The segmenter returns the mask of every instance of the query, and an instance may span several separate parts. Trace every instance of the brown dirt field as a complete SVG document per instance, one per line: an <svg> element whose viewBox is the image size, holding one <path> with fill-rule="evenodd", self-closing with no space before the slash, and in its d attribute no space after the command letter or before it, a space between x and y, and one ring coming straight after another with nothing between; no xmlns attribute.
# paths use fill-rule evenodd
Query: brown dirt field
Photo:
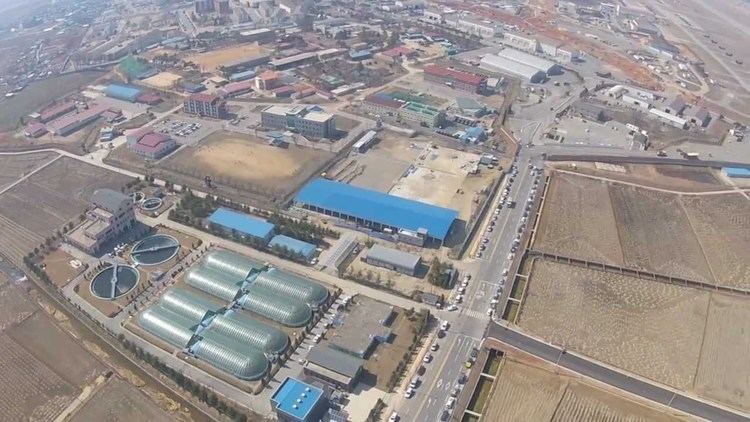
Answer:
<svg viewBox="0 0 750 422"><path fill-rule="evenodd" d="M741 409L745 411L750 411L750 369L747 364L747 354L750 349L750 306L748 299L717 294L712 294L699 366L696 374L694 391L698 394Z"/></svg>
<svg viewBox="0 0 750 422"><path fill-rule="evenodd" d="M72 267L69 262L75 258L70 255L61 249L57 249L48 254L45 258L43 262L46 266L45 270L49 276L54 285L61 287L65 285L83 272L83 265L77 269Z"/></svg>
<svg viewBox="0 0 750 422"><path fill-rule="evenodd" d="M188 56L185 60L194 62L199 65L204 72L215 72L219 66L236 61L245 56L249 56L266 53L267 51L256 43L233 46L232 47Z"/></svg>
<svg viewBox="0 0 750 422"><path fill-rule="evenodd" d="M729 189L729 187L723 184L712 170L704 168L696 168L684 166L660 166L637 164L617 164L625 169L626 173L614 172L596 168L595 163L585 162L576 163L576 169L571 168L570 163L551 163L552 167L571 172L608 178L650 187L685 192L697 192Z"/></svg>
<svg viewBox="0 0 750 422"><path fill-rule="evenodd" d="M680 203L679 196L614 184L609 187L620 236L620 241L627 266L695 280L711 282L715 281L704 255L703 250L692 230L689 220Z"/></svg>
<svg viewBox="0 0 750 422"><path fill-rule="evenodd" d="M533 266L525 300L519 318L519 325L549 341L651 379L682 389L689 389L692 385L698 362L707 315L710 293L696 289L644 280L628 276L537 260Z"/></svg>
<svg viewBox="0 0 750 422"><path fill-rule="evenodd" d="M170 422L174 417L160 408L136 388L119 378L113 378L83 405L69 420L73 422L101 421L116 422L144 421L161 422Z"/></svg>
<svg viewBox="0 0 750 422"><path fill-rule="evenodd" d="M30 231L44 237L50 235L64 224L78 216L85 208L94 190L106 187L118 190L131 178L67 157L63 157L0 196L0 214L16 222Z"/></svg>
<svg viewBox="0 0 750 422"><path fill-rule="evenodd" d="M551 179L534 247L541 251L617 265L623 265L623 255L618 238L617 227L607 184L596 180L564 174L557 174Z"/></svg>
<svg viewBox="0 0 750 422"><path fill-rule="evenodd" d="M561 397L565 391L565 383L563 378L551 372L506 359L495 382L494 389L486 407L482 412L484 420L493 421L551 421Z"/></svg>
<svg viewBox="0 0 750 422"><path fill-rule="evenodd" d="M38 420L53 420L72 400L78 394L75 387L69 384L42 362L37 359L12 339L4 334L0 334L0 364L0 420L7 421Z"/></svg>
<svg viewBox="0 0 750 422"><path fill-rule="evenodd" d="M0 331L4 331L8 327L19 323L33 314L37 309L31 301L17 288L7 283L6 280L0 280Z"/></svg>
<svg viewBox="0 0 750 422"><path fill-rule="evenodd" d="M552 422L605 421L617 422L656 421L662 422L684 420L691 418L673 416L643 404L555 372L549 368L506 358L496 379L492 396L483 412L483 420L492 421L548 421Z"/></svg>
<svg viewBox="0 0 750 422"><path fill-rule="evenodd" d="M56 326L48 316L42 312L38 312L18 325L6 330L6 334L37 359L45 364L68 383L74 386L82 386L92 381L105 368L97 361L92 359L91 355L75 340Z"/></svg>
<svg viewBox="0 0 750 422"><path fill-rule="evenodd" d="M394 372L401 358L407 351L412 342L413 331L414 323L408 320L403 313L403 309L397 309L398 315L392 324L394 336L393 342L380 344L374 351L368 360L364 363L364 369L370 373L376 376L376 388L387 391L387 385L392 373Z"/></svg>
<svg viewBox="0 0 750 422"><path fill-rule="evenodd" d="M295 189L335 155L330 152L291 145L287 148L281 148L270 146L260 139L226 132L217 132L205 138L195 147L184 148L163 163L163 169L182 175L202 180L205 175L212 176L214 183L247 192L268 196L282 196Z"/></svg>
<svg viewBox="0 0 750 422"><path fill-rule="evenodd" d="M742 195L736 194L727 195L695 196L682 196L680 200L691 222L692 226L710 266L718 281L718 284L750 289L750 201Z"/></svg>
<svg viewBox="0 0 750 422"><path fill-rule="evenodd" d="M48 152L41 152L43 153L34 154L11 156L0 156L0 190L4 189L19 178L37 168L57 156L59 154Z"/></svg>

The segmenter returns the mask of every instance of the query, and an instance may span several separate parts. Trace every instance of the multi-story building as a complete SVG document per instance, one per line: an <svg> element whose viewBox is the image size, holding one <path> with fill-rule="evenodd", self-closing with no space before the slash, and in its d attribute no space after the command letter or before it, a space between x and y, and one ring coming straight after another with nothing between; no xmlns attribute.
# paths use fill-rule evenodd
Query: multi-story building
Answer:
<svg viewBox="0 0 750 422"><path fill-rule="evenodd" d="M415 122L428 127L433 127L438 126L443 123L445 116L444 112L436 108L420 102L398 100L385 93L378 93L366 97L362 103L362 108L365 112L382 117L388 116L410 121Z"/></svg>
<svg viewBox="0 0 750 422"><path fill-rule="evenodd" d="M126 136L128 148L140 156L151 159L158 159L163 157L177 148L177 142L167 134L155 132L149 128L142 128Z"/></svg>
<svg viewBox="0 0 750 422"><path fill-rule="evenodd" d="M424 80L447 85L455 89L477 93L484 91L486 87L486 78L483 76L435 65L429 65L424 68Z"/></svg>
<svg viewBox="0 0 750 422"><path fill-rule="evenodd" d="M458 19L456 23L456 28L460 31L485 38L492 38L501 33L500 29L493 24L473 19L464 18L462 19Z"/></svg>
<svg viewBox="0 0 750 422"><path fill-rule="evenodd" d="M407 120L415 122L428 127L435 127L441 125L444 120L444 113L436 108L419 102L411 101L402 107L399 111L401 118Z"/></svg>
<svg viewBox="0 0 750 422"><path fill-rule="evenodd" d="M210 94L196 93L198 94L193 94L183 102L183 111L190 114L195 114L208 117L217 118L223 118L226 114L226 101L215 95Z"/></svg>
<svg viewBox="0 0 750 422"><path fill-rule="evenodd" d="M322 112L318 107L274 105L269 107L261 112L261 121L262 125L268 128L281 129L286 129L298 132L304 136L308 136L320 138L331 138L335 133L335 117L331 114Z"/></svg>
<svg viewBox="0 0 750 422"><path fill-rule="evenodd" d="M96 254L100 252L103 245L111 241L131 227L135 220L134 207L132 198L119 192L109 189L99 189L94 192L91 198L91 208L86 212L84 221L77 227L66 235L66 240L73 245L90 254Z"/></svg>

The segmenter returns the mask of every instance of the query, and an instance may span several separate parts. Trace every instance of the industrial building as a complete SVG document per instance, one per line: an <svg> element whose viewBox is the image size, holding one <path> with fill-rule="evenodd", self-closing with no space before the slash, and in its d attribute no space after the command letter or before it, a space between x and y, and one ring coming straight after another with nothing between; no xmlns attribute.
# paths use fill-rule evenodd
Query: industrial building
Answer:
<svg viewBox="0 0 750 422"><path fill-rule="evenodd" d="M315 106L295 105L297 106L274 105L267 108L261 112L261 121L262 125L268 128L290 130L299 133L304 136L308 136L320 138L331 138L336 134L335 117L331 114L319 111L319 107Z"/></svg>
<svg viewBox="0 0 750 422"><path fill-rule="evenodd" d="M249 81L245 80L247 81L233 82L228 84L217 90L217 94L223 98L232 97L248 93L253 91L254 83L253 81Z"/></svg>
<svg viewBox="0 0 750 422"><path fill-rule="evenodd" d="M225 100L215 95L211 94L196 93L192 95L183 102L183 111L187 113L192 114L220 119L225 117L227 113Z"/></svg>
<svg viewBox="0 0 750 422"><path fill-rule="evenodd" d="M375 244L368 250L364 259L368 264L385 268L409 275L414 276L421 264L421 257L417 255L405 252Z"/></svg>
<svg viewBox="0 0 750 422"><path fill-rule="evenodd" d="M126 136L128 148L139 156L150 159L159 159L163 157L176 149L177 145L176 141L166 134L154 132L150 127L143 127Z"/></svg>
<svg viewBox="0 0 750 422"><path fill-rule="evenodd" d="M111 84L106 86L105 91L105 95L109 97L125 101L132 102L136 102L138 98L142 93L140 89L130 86L121 85L117 84Z"/></svg>
<svg viewBox="0 0 750 422"><path fill-rule="evenodd" d="M687 124L687 120L683 118L655 108L649 109L649 113L656 117L661 121L669 125L680 129L684 129Z"/></svg>
<svg viewBox="0 0 750 422"><path fill-rule="evenodd" d="M497 53L497 56L505 58L525 65L530 66L543 72L549 76L560 74L562 73L562 68L557 64L547 59L512 48L504 48Z"/></svg>
<svg viewBox="0 0 750 422"><path fill-rule="evenodd" d="M300 255L304 260L309 262L315 255L316 251L316 246L312 244L305 242L283 235L276 235L271 240L268 246L271 248L281 248Z"/></svg>
<svg viewBox="0 0 750 422"><path fill-rule="evenodd" d="M501 34L501 29L495 24L469 18L461 18L456 20L456 28L460 31L484 38L492 38L500 34Z"/></svg>
<svg viewBox="0 0 750 422"><path fill-rule="evenodd" d="M25 127L24 131L24 135L28 137L35 138L40 137L48 132L45 126L40 123L36 122L30 124Z"/></svg>
<svg viewBox="0 0 750 422"><path fill-rule="evenodd" d="M507 74L519 78L524 81L532 83L539 83L545 80L547 76L545 72L531 66L524 64L496 55L489 54L483 57L480 62L480 67L487 70Z"/></svg>
<svg viewBox="0 0 750 422"><path fill-rule="evenodd" d="M370 130L364 134L360 139L356 141L352 148L355 152L359 153L363 153L373 144L376 139L377 132L373 131L374 130Z"/></svg>
<svg viewBox="0 0 750 422"><path fill-rule="evenodd" d="M105 105L91 105L89 108L78 113L69 114L59 118L49 123L47 128L51 134L62 136L66 136L72 133L98 119L101 115L109 110Z"/></svg>
<svg viewBox="0 0 750 422"><path fill-rule="evenodd" d="M452 226L458 215L457 211L404 198L325 179L315 179L302 188L295 199L296 206L335 217L375 230L393 233L404 231L417 233L420 238L437 242L442 245L450 233Z"/></svg>
<svg viewBox="0 0 750 422"><path fill-rule="evenodd" d="M293 378L287 377L274 392L270 400L280 422L316 422L322 419L328 408L328 403L324 392L319 388Z"/></svg>
<svg viewBox="0 0 750 422"><path fill-rule="evenodd" d="M455 89L476 93L480 93L484 91L486 87L486 78L482 76L435 65L429 65L424 67L424 80L447 85Z"/></svg>
<svg viewBox="0 0 750 422"><path fill-rule="evenodd" d="M429 127L434 127L442 125L445 119L445 113L437 108L415 101L405 101L393 98L388 93L378 93L367 96L362 103L362 109L370 114L382 116L390 116L405 120Z"/></svg>
<svg viewBox="0 0 750 422"><path fill-rule="evenodd" d="M243 71L246 71L267 63L270 61L270 56L266 54L257 54L244 57L238 59L224 64L221 69L224 75L229 75Z"/></svg>
<svg viewBox="0 0 750 422"><path fill-rule="evenodd" d="M225 208L219 208L210 215L207 220L209 225L212 225L231 233L235 232L240 235L257 239L266 243L270 240L274 233L274 225L266 222L267 221Z"/></svg>
<svg viewBox="0 0 750 422"><path fill-rule="evenodd" d="M134 205L131 197L110 189L97 189L92 195L90 209L86 212L84 221L66 235L66 240L71 244L92 255L100 252L103 245L114 239L132 226L135 220Z"/></svg>
<svg viewBox="0 0 750 422"><path fill-rule="evenodd" d="M334 335L330 337L329 347L366 360L373 353L378 344L391 342L393 335L392 325L397 316L392 305L359 295L356 295L346 307L347 311L339 314L343 320L342 324L334 328Z"/></svg>
<svg viewBox="0 0 750 422"><path fill-rule="evenodd" d="M351 391L361 377L364 360L341 351L322 345L316 345L309 352L306 358L306 362L303 367L303 373L307 375L321 380L333 385L346 391Z"/></svg>
<svg viewBox="0 0 750 422"><path fill-rule="evenodd" d="M750 178L750 169L746 168L738 167L723 167L721 171L724 176L731 178Z"/></svg>
<svg viewBox="0 0 750 422"><path fill-rule="evenodd" d="M68 101L53 105L45 109L40 112L38 120L42 123L46 123L71 112L76 111L76 106L74 102Z"/></svg>

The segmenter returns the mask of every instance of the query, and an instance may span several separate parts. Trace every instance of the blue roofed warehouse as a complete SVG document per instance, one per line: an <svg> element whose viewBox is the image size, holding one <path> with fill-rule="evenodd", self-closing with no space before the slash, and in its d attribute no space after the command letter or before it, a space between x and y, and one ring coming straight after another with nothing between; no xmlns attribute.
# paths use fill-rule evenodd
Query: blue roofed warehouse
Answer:
<svg viewBox="0 0 750 422"><path fill-rule="evenodd" d="M106 96L113 98L131 102L136 102L138 96L142 93L139 89L129 86L114 84L110 84L105 88L105 92Z"/></svg>
<svg viewBox="0 0 750 422"><path fill-rule="evenodd" d="M284 248L292 252L302 255L306 261L310 261L314 257L316 250L316 246L312 244L302 241L283 235L276 235L271 240L269 244L271 248L277 247Z"/></svg>
<svg viewBox="0 0 750 422"><path fill-rule="evenodd" d="M219 208L210 215L207 220L209 224L212 224L230 232L234 231L242 235L256 238L268 242L273 235L275 226L261 219L225 208Z"/></svg>
<svg viewBox="0 0 750 422"><path fill-rule="evenodd" d="M395 232L402 230L415 232L429 239L437 240L441 245L450 234L451 228L458 215L458 211L375 191L324 179L315 179L302 188L294 200L296 204L310 210L355 222L359 225L381 231L388 229Z"/></svg>
<svg viewBox="0 0 750 422"><path fill-rule="evenodd" d="M321 389L293 378L287 377L280 385L273 394L271 398L272 407L276 410L279 420L286 422L309 422L321 420L328 407L326 397Z"/></svg>

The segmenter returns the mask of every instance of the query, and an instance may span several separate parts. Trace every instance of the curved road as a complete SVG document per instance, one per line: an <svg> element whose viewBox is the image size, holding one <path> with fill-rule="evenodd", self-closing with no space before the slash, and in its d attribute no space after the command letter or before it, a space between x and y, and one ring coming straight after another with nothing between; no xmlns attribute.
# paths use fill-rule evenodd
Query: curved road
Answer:
<svg viewBox="0 0 750 422"><path fill-rule="evenodd" d="M494 338L525 352L575 372L636 395L689 414L711 421L750 421L750 417L711 403L698 400L674 391L611 369L595 362L569 353L564 353L563 350L508 327L492 322L488 327L487 336Z"/></svg>

